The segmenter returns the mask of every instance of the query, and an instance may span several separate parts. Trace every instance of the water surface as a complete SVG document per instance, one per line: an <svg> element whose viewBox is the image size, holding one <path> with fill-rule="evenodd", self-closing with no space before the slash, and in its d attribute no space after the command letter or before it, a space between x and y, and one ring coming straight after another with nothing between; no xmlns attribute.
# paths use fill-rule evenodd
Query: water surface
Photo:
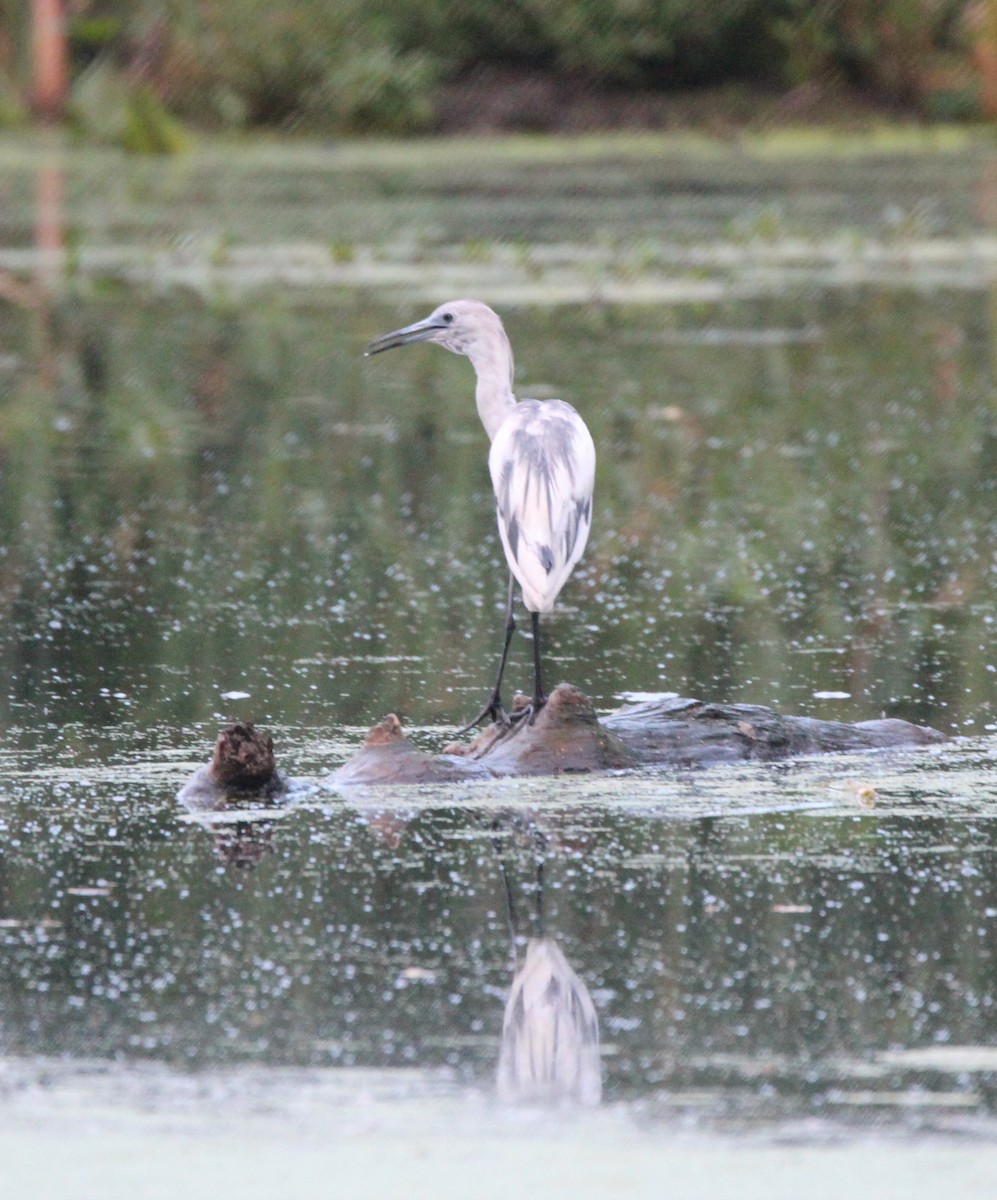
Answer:
<svg viewBox="0 0 997 1200"><path fill-rule="evenodd" d="M26 1147L58 1112L91 1111L104 1137L148 1150L210 1125L230 1165L259 1133L322 1141L321 1130L381 1127L353 1167L393 1142L408 1147L391 1169L409 1173L412 1128L437 1149L492 1137L528 1157L538 1127L571 1153L612 1143L622 1170L683 1171L737 1138L749 1147L843 1145L857 1170L871 1129L878 1139L864 1178L879 1196L897 1169L889 1147L983 1145L994 1138L995 711L995 432L992 159L985 147L822 160L588 145L544 162L527 142L454 158L377 147L218 152L165 166L6 144L0 318L0 1027L5 1105ZM341 795L323 784L372 722L395 710L421 744L438 748L482 702L501 630L503 572L469 364L426 346L364 361L366 341L427 311L453 289L500 303L517 357L519 394L568 398L587 418L600 454L590 549L544 629L551 670L612 708L624 693L670 691L844 720L900 715L954 735L943 748L684 774L645 773ZM527 1123L495 1102L505 1000L531 937L552 938L599 1013L602 1107ZM187 814L174 798L227 720L250 719L273 733L282 765L304 784L276 813ZM511 682L528 687L531 651L525 635L515 643ZM77 1116L65 1129L80 1163L88 1129Z"/></svg>

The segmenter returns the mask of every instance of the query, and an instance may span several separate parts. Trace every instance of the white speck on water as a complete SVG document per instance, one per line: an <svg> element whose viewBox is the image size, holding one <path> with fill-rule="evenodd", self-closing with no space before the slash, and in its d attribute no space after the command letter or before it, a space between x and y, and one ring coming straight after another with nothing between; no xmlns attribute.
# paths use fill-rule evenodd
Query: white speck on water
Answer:
<svg viewBox="0 0 997 1200"><path fill-rule="evenodd" d="M232 691L222 692L220 698L228 700L240 700L249 699L251 694L247 692L236 690L230 690Z"/></svg>
<svg viewBox="0 0 997 1200"><path fill-rule="evenodd" d="M851 693L843 691L824 690L822 691L816 691L812 693L813 698L822 700L827 699L851 699Z"/></svg>

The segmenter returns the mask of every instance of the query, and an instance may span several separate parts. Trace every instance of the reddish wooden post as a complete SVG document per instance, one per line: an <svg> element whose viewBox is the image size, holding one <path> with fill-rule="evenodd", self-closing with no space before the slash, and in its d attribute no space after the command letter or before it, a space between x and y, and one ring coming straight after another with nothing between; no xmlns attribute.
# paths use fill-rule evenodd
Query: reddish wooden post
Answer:
<svg viewBox="0 0 997 1200"><path fill-rule="evenodd" d="M973 42L972 59L978 75L980 88L980 109L983 116L991 120L997 119L997 0L980 0L968 8L966 18Z"/></svg>
<svg viewBox="0 0 997 1200"><path fill-rule="evenodd" d="M52 121L60 119L64 111L68 74L63 0L32 0L32 44L33 76L32 103L35 111L43 120Z"/></svg>

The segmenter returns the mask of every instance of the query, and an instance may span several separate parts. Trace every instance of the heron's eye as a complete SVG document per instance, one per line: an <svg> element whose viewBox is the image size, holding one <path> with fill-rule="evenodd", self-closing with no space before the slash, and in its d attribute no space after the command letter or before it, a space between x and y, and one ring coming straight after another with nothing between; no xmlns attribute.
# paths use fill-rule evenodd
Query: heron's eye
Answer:
<svg viewBox="0 0 997 1200"><path fill-rule="evenodd" d="M454 320L454 314L451 312L446 312L442 315L442 319L445 324L452 324Z"/></svg>

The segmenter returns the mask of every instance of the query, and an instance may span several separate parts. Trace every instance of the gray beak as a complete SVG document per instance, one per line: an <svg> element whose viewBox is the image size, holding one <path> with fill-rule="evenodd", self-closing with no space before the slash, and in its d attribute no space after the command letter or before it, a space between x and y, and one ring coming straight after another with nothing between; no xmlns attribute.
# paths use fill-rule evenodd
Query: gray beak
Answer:
<svg viewBox="0 0 997 1200"><path fill-rule="evenodd" d="M431 317L384 335L372 341L366 348L364 352L365 356L370 356L391 349L430 339L438 331L447 327L437 318Z"/></svg>

